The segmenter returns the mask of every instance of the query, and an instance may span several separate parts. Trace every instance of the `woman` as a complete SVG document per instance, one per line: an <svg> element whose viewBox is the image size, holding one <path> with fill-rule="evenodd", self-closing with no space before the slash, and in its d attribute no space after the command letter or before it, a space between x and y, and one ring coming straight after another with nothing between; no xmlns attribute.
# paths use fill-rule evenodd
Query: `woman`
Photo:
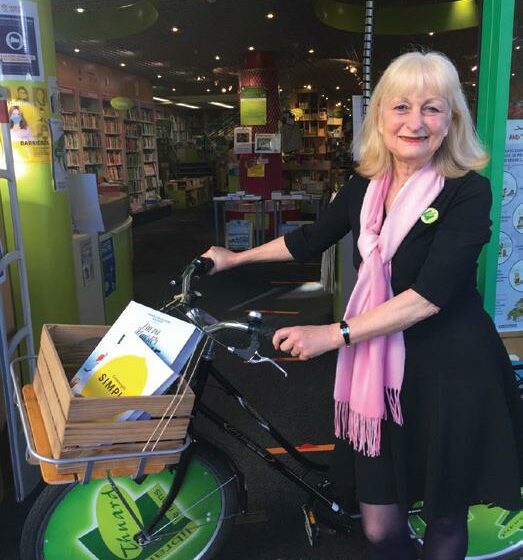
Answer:
<svg viewBox="0 0 523 560"><path fill-rule="evenodd" d="M440 53L413 53L404 54L391 63L375 88L363 126L358 174L351 178L318 221L245 253L234 254L214 246L205 254L215 261L214 272L249 262L294 260L303 261L322 251L352 230L355 239L354 260L359 275L342 323L278 329L273 338L274 347L304 360L340 348L335 382L336 435L345 440L338 447L334 471L340 473L343 484L355 486L372 559L416 559L407 531L407 510L414 500L423 499L427 527L424 543L425 560L463 560L467 549L467 507L474 503L491 500L508 509L521 509L520 487L523 470L523 413L510 363L493 323L484 310L476 285L477 260L484 244L490 239L490 183L474 171L483 167L488 159L477 139L455 67Z"/></svg>
<svg viewBox="0 0 523 560"><path fill-rule="evenodd" d="M11 134L13 140L29 140L33 139L33 135L31 130L28 125L19 106L15 105L10 108L9 113L9 122Z"/></svg>

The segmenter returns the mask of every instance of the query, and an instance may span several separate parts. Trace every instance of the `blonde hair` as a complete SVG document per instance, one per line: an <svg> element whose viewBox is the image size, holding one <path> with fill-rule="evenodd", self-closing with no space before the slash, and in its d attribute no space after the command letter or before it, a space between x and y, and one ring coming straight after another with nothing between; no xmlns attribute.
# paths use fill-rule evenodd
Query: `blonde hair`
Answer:
<svg viewBox="0 0 523 560"><path fill-rule="evenodd" d="M357 173L370 178L383 175L392 168L392 155L385 146L382 135L379 131L379 123L384 99L392 97L413 94L420 95L425 86L434 94L445 98L450 108L451 118L448 133L433 157L434 164L438 172L447 177L459 177L464 175L470 170L478 170L484 167L489 158L477 135L455 66L445 55L435 52L410 52L396 58L386 69L375 88L371 97L360 135L360 152Z"/></svg>

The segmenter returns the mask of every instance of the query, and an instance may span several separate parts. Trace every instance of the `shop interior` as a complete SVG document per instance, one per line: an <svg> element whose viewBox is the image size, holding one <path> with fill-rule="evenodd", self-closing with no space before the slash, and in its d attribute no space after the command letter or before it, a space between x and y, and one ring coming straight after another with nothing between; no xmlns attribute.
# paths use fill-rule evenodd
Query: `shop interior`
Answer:
<svg viewBox="0 0 523 560"><path fill-rule="evenodd" d="M27 133L22 130L13 147L18 188L27 190L34 180L46 182L46 196L19 194L35 348L37 354L42 324L112 325L131 300L156 308L162 307L173 280L187 264L213 244L241 252L314 221L352 173L367 95L392 58L413 49L441 50L456 64L473 118L478 119L483 1L472 2L458 14L442 14L450 2L437 0L340 1L324 0L145 0L131 3L120 0L44 0L39 8L49 13L45 67L54 67L55 82L5 81L8 110L25 110L34 141L57 140L49 119L61 120L63 183L46 168L38 170L39 160L17 155ZM222 319L238 319L258 309L273 328L291 324L320 324L339 317L355 279L347 238L336 249L303 266L295 263L252 266L201 279L199 306ZM357 530L349 536L326 532L319 548L311 548L303 527L303 493L259 464L226 436L200 420L203 433L227 447L246 473L249 485L249 513L235 521L230 538L215 559L366 558L363 537ZM277 362L289 373L286 380L271 365L244 365L234 357L218 356L235 381L277 426L287 427L292 441L327 463L332 450L331 401L335 356L328 354L305 364L277 355ZM12 479L6 411L2 410L1 515L7 525L6 544L9 560L16 560L22 525L42 486L29 481L22 491ZM519 16L523 3L516 0L508 118L522 119ZM4 287L6 329L13 331L20 315L18 280L14 279ZM230 412L221 392L209 388L208 401L243 425L242 413ZM8 202L2 200L4 211L0 239L5 248L13 241L6 231ZM373 28L365 30L364 15L372 3ZM276 445L262 433L263 446L276 450ZM54 232L43 239L41 229ZM8 520L7 507L16 512ZM40 15L43 43L44 17ZM257 427L245 424L248 433ZM263 352L272 353L267 342Z"/></svg>

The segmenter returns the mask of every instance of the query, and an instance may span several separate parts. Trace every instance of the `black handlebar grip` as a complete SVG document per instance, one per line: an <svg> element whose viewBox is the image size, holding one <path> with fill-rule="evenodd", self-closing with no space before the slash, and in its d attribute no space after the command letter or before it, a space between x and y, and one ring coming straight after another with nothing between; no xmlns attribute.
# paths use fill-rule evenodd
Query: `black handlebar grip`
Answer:
<svg viewBox="0 0 523 560"><path fill-rule="evenodd" d="M265 338L271 341L273 337L276 329L267 325L261 324L263 325L256 326L255 329Z"/></svg>
<svg viewBox="0 0 523 560"><path fill-rule="evenodd" d="M193 260L193 264L195 265L195 272L202 274L206 274L213 268L215 264L212 259L206 257L200 256Z"/></svg>

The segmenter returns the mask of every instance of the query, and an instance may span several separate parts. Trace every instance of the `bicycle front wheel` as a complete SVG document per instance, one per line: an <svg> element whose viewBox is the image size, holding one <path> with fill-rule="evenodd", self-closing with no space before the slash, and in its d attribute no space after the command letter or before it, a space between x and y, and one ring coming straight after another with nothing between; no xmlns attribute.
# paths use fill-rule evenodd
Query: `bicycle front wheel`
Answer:
<svg viewBox="0 0 523 560"><path fill-rule="evenodd" d="M157 527L151 542L141 547L132 538L140 530L133 517L144 522L153 517L169 490L174 474L167 469L157 474L149 475L139 484L127 477L115 478L117 486L134 513L130 514L107 480L97 480L85 485L75 484L64 487L47 487L32 507L23 529L20 553L22 560L207 560L214 556L231 529L238 506L237 482L231 467L206 446L196 445L183 485L175 501Z"/></svg>

